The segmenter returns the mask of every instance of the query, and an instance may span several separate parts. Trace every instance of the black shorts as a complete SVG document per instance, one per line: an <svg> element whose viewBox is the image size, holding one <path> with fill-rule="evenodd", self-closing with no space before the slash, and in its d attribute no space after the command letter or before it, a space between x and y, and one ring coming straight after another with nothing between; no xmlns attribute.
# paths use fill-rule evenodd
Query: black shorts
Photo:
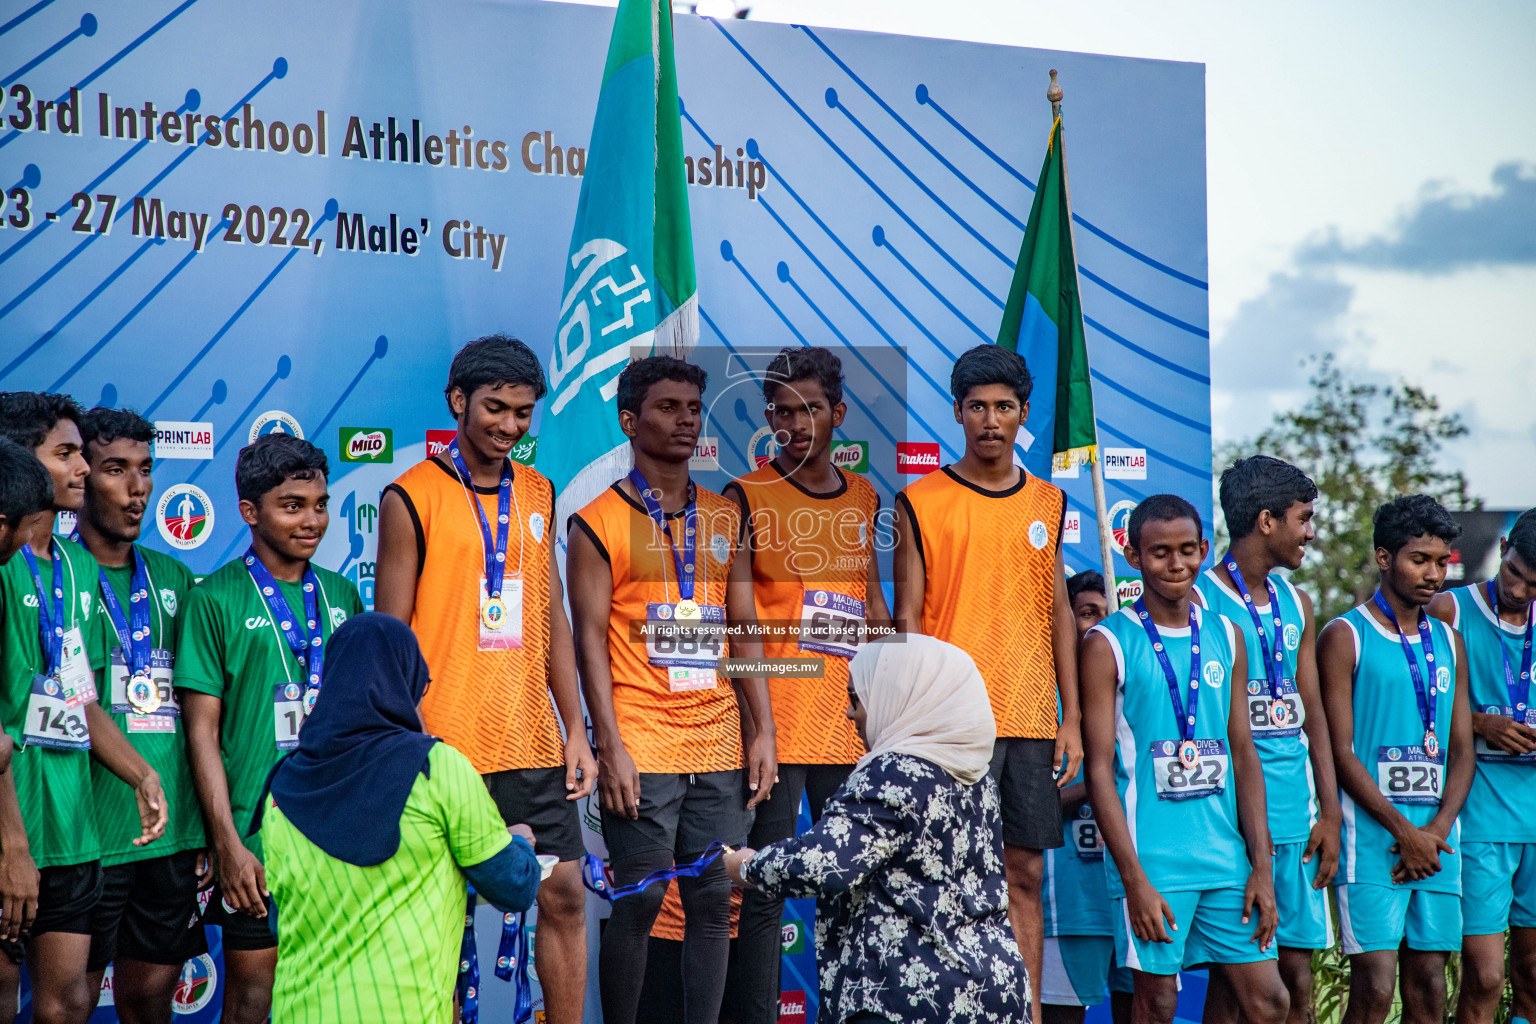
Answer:
<svg viewBox="0 0 1536 1024"><path fill-rule="evenodd" d="M485 774L482 778L503 819L508 825L526 824L533 830L538 854L555 854L562 862L578 860L586 853L577 801L567 799L565 780L566 769L562 767L513 769Z"/></svg>
<svg viewBox="0 0 1536 1024"><path fill-rule="evenodd" d="M197 900L197 850L187 850L160 857L105 867L103 893L92 914L89 970L95 971L120 958L162 965L178 965L208 951Z"/></svg>
<svg viewBox="0 0 1536 1024"><path fill-rule="evenodd" d="M230 908L224 901L221 886L216 884L212 891L201 921L205 925L220 926L222 933L222 942L225 949L243 951L259 951L277 948L277 940L271 929L270 916L257 918ZM267 904L270 913L271 903L268 899Z"/></svg>
<svg viewBox="0 0 1536 1024"><path fill-rule="evenodd" d="M999 787L1003 828L1004 844L1035 850L1055 849L1064 846L1063 823L1054 754L1055 739L997 738L990 764L990 774Z"/></svg>
<svg viewBox="0 0 1536 1024"><path fill-rule="evenodd" d="M745 769L691 774L640 773L639 819L635 820L603 810L602 815L604 837L612 860L616 865L633 856L657 850L666 851L681 859L701 854L711 842L718 840L737 847L744 843L752 823L752 814L746 807L748 795Z"/></svg>
<svg viewBox="0 0 1536 1024"><path fill-rule="evenodd" d="M21 942L0 942L0 949L13 963L21 964L30 938L50 932L90 935L92 911L102 895L104 874L99 860L78 864L40 868L38 909L31 928L24 934Z"/></svg>

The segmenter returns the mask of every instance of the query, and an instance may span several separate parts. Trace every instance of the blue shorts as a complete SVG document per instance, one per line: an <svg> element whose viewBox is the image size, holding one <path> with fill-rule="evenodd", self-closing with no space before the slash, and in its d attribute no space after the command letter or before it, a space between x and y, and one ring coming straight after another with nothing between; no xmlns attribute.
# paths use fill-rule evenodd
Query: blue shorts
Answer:
<svg viewBox="0 0 1536 1024"><path fill-rule="evenodd" d="M1166 975L1207 964L1235 964L1277 959L1277 943L1265 951L1252 939L1257 921L1242 922L1244 886L1234 886L1221 889L1161 893L1169 905L1178 927L1169 931L1172 943L1138 940L1131 929L1126 898L1115 899L1115 935L1117 959L1129 968L1152 974Z"/></svg>
<svg viewBox="0 0 1536 1024"><path fill-rule="evenodd" d="M1276 940L1279 946L1301 949L1328 949L1334 944L1334 936L1326 889L1313 888L1318 860L1306 864L1302 860L1307 842L1295 842L1274 846L1274 889L1279 918Z"/></svg>
<svg viewBox="0 0 1536 1024"><path fill-rule="evenodd" d="M1114 938L1107 936L1069 936L1045 937L1044 944L1043 968L1039 986L1042 1003L1059 1006L1094 1006L1104 1001L1114 953Z"/></svg>
<svg viewBox="0 0 1536 1024"><path fill-rule="evenodd" d="M1463 842L1461 847L1462 861L1462 934L1467 935L1497 934L1511 926L1525 928L1536 927L1536 844Z"/></svg>
<svg viewBox="0 0 1536 1024"><path fill-rule="evenodd" d="M1462 926L1461 897L1456 894L1403 888L1398 886L1353 883L1336 886L1345 955L1382 950L1397 950L1404 942L1411 949L1421 951L1456 951L1461 948Z"/></svg>

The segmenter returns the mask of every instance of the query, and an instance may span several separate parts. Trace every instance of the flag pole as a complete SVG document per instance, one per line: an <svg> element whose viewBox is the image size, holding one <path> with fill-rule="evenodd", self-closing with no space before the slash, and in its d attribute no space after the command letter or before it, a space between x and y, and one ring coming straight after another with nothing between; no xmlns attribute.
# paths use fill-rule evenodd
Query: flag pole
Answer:
<svg viewBox="0 0 1536 1024"><path fill-rule="evenodd" d="M1103 576L1105 580L1107 609L1112 615L1119 606L1114 568L1114 555L1102 466L1102 451L1099 444L1095 402L1094 437L1095 449L1099 456L1089 462ZM1062 168L1063 185L1068 209L1068 224L1073 246L1073 269L1080 302L1082 293L1077 267L1077 248L1074 228L1071 219L1070 181L1066 164L1063 123ZM1061 119L1060 107L1064 94L1057 80L1057 69L1050 69L1050 83L1046 97L1051 104L1053 121Z"/></svg>

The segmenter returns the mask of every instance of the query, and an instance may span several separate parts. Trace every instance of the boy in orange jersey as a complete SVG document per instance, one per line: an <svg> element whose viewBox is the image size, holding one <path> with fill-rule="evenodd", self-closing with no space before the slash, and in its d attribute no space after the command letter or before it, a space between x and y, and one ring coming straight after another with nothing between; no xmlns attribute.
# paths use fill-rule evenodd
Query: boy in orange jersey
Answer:
<svg viewBox="0 0 1536 1024"><path fill-rule="evenodd" d="M584 693L594 727L600 767L598 785L604 832L615 881L621 887L702 857L715 841L739 846L747 838L751 810L770 796L776 770L775 735L767 683L760 677L727 682L716 675L729 625L741 628L728 647L737 658L761 659L763 645L749 629L755 622L750 565L736 554L743 535L740 509L728 499L693 485L688 470L703 420L704 370L677 359L657 355L628 364L618 377L617 402L621 427L631 442L635 469L570 518L567 575ZM713 1024L719 1015L726 980L731 885L718 857L695 876L679 878L685 918L683 1024ZM606 1024L634 1024L646 966L648 935L667 888L656 883L616 901L602 939L598 979Z"/></svg>
<svg viewBox="0 0 1536 1024"><path fill-rule="evenodd" d="M860 643L859 629L867 620L888 620L873 545L880 498L863 476L839 470L831 460L832 434L846 415L841 362L825 348L784 348L770 364L764 377L765 417L781 447L777 456L765 466L728 484L723 493L740 505L749 525L749 549L757 617L765 624L796 627L798 634L779 641L765 634L764 655L779 658L823 657L825 669L820 677L775 679L770 682L780 764L772 800L758 811L747 845L756 848L794 836L802 795L808 795L813 822L865 750L846 714L849 661ZM736 1018L751 1024L776 1024L779 1016L782 899L769 898L753 888L744 895L731 997Z"/></svg>
<svg viewBox="0 0 1536 1024"><path fill-rule="evenodd" d="M1066 496L1051 483L1031 476L1013 460L1015 437L1028 415L1032 381L1023 358L1011 350L985 343L962 354L950 375L955 416L966 434L963 459L907 486L896 499L895 618L908 631L925 633L959 646L973 657L988 687L998 732L991 770L1000 790L1010 918L1032 980L1041 977L1043 950L1041 887L1044 850L1063 846L1059 789L1076 778L1082 755L1074 621L1066 590L1060 540ZM1041 1019L1038 981L1032 987L1032 1019Z"/></svg>
<svg viewBox="0 0 1536 1024"><path fill-rule="evenodd" d="M587 943L580 859L586 853L576 801L590 792L597 774L581 711L573 648L552 541L554 488L536 469L512 463L508 454L528 429L535 403L546 391L545 375L532 350L516 339L494 334L466 345L452 360L445 395L459 432L447 452L418 463L387 488L381 502L375 608L412 625L434 680L420 706L424 727L469 756L508 824L529 824L541 852L561 859L539 891L535 950L550 1024L577 1024L583 1016L587 969Z"/></svg>

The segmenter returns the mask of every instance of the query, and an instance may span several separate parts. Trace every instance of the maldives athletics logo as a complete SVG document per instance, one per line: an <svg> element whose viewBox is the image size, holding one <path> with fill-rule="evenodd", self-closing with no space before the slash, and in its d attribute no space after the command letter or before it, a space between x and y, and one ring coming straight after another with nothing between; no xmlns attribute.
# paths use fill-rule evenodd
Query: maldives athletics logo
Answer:
<svg viewBox="0 0 1536 1024"><path fill-rule="evenodd" d="M203 954L185 962L173 993L172 1009L176 1015L188 1015L200 1011L212 1001L217 989L217 968L209 955Z"/></svg>
<svg viewBox="0 0 1536 1024"><path fill-rule="evenodd" d="M283 410L268 410L255 418L248 434L248 443L254 443L260 437L269 434L291 434L301 439L305 437L303 430L296 418Z"/></svg>
<svg viewBox="0 0 1536 1024"><path fill-rule="evenodd" d="M1110 510L1108 517L1113 538L1117 547L1123 550L1129 543L1129 519L1136 506L1136 502L1127 500L1116 503Z"/></svg>
<svg viewBox="0 0 1536 1024"><path fill-rule="evenodd" d="M213 507L206 493L197 486L190 484L177 484L165 491L158 505L156 518L160 534L169 545L180 550L190 550L201 546L211 535L215 519Z"/></svg>
<svg viewBox="0 0 1536 1024"><path fill-rule="evenodd" d="M756 430L749 440L747 454L755 469L763 468L777 456L780 450L781 446L772 428L767 425Z"/></svg>

